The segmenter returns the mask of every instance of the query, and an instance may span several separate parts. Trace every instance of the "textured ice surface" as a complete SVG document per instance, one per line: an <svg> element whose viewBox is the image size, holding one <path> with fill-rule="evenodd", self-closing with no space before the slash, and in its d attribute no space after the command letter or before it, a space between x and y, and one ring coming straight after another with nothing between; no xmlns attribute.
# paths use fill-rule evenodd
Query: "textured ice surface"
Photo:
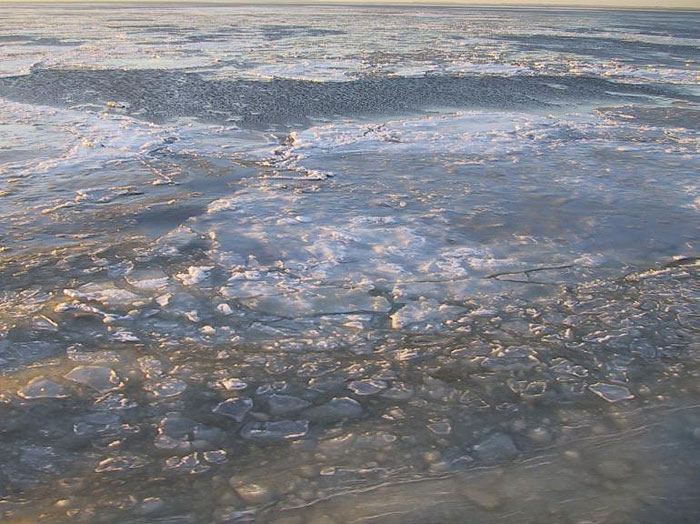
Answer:
<svg viewBox="0 0 700 524"><path fill-rule="evenodd" d="M65 398L69 396L66 389L60 385L52 381L42 377L37 377L28 382L22 389L18 391L18 395L28 400L37 399L56 399Z"/></svg>
<svg viewBox="0 0 700 524"><path fill-rule="evenodd" d="M296 439L303 437L308 433L308 421L302 420L281 420L279 421L257 423L259 422L252 422L245 425L241 430L241 434L244 439L270 441Z"/></svg>
<svg viewBox="0 0 700 524"><path fill-rule="evenodd" d="M698 347L700 163L697 14L670 12L470 8L186 6L106 7L9 6L0 18L0 516L2 522L369 522L381 524L483 522L654 522L697 521L700 421L697 405Z"/></svg>
<svg viewBox="0 0 700 524"><path fill-rule="evenodd" d="M597 395L609 402L618 402L622 400L628 400L634 398L634 395L624 386L612 384L597 383L589 386L589 389Z"/></svg>
<svg viewBox="0 0 700 524"><path fill-rule="evenodd" d="M253 407L253 400L247 397L242 397L240 398L236 398L228 399L218 404L212 411L217 414L231 418L237 422L243 421L246 415Z"/></svg>
<svg viewBox="0 0 700 524"><path fill-rule="evenodd" d="M33 65L54 68L194 69L219 78L262 78L280 77L327 81L342 81L378 73L413 76L457 71L472 74L494 71L503 74L528 74L546 71L584 73L591 67L624 80L649 71L666 81L696 82L698 72L696 51L700 41L696 33L678 28L685 22L673 14L639 13L631 21L622 13L587 13L586 17L564 16L557 12L498 11L457 9L448 17L438 11L396 14L392 9L378 15L370 9L350 8L340 11L332 7L313 6L283 13L268 7L234 11L219 7L203 11L184 7L177 11L128 9L123 16L114 18L108 11L98 9L84 10L79 17L65 16L60 9L49 10L43 18L28 10L6 10L0 75L26 74ZM82 23L83 16L92 20L88 31ZM165 21L154 25L153 19Z"/></svg>
<svg viewBox="0 0 700 524"><path fill-rule="evenodd" d="M70 380L90 387L102 393L114 390L121 386L118 375L111 369L106 367L89 365L91 366L79 366L70 371L65 377Z"/></svg>

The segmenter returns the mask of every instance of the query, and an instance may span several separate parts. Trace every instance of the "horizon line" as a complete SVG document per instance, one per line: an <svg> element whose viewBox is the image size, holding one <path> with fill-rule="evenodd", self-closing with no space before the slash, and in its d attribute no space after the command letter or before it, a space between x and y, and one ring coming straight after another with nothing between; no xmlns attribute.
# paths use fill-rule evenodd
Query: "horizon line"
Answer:
<svg viewBox="0 0 700 524"><path fill-rule="evenodd" d="M268 6L283 5L306 6L339 6L388 7L451 7L455 8L468 7L493 8L516 8L533 9L546 8L580 10L592 10L596 9L613 10L666 11L700 11L700 5L677 5L673 6L636 4L637 5L616 5L609 2L591 3L584 0L574 0L568 3L560 3L555 0L551 2L534 0L506 1L496 3L465 0L431 0L427 1L419 0L412 1L400 0L369 1L363 0L309 0L305 1L293 0L266 0L262 2L256 2L248 0L96 0L89 1L82 0L0 0L0 5L23 5L27 6L40 5L81 5L95 7L102 5L119 5L138 6L161 5L184 6L188 5L209 6ZM685 0L695 2L695 0Z"/></svg>

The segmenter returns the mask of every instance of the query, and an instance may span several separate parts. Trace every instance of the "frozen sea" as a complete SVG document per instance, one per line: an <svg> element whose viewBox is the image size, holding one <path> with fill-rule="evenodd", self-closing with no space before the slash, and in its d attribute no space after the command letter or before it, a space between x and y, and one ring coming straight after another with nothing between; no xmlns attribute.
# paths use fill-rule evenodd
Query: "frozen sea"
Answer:
<svg viewBox="0 0 700 524"><path fill-rule="evenodd" d="M700 12L548 9L277 6L4 5L0 7L0 521L11 523L115 523L426 524L473 523L651 524L700 522L700 40Z"/></svg>

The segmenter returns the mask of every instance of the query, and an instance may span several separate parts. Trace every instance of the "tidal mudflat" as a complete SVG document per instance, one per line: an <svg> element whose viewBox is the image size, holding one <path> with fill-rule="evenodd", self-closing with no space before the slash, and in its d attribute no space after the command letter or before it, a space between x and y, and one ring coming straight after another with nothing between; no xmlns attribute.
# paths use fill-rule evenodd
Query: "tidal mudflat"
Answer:
<svg viewBox="0 0 700 524"><path fill-rule="evenodd" d="M5 6L0 15L0 521L15 523L274 523L278 524L621 523L697 522L700 517L700 149L700 14L694 12L472 8L177 6Z"/></svg>

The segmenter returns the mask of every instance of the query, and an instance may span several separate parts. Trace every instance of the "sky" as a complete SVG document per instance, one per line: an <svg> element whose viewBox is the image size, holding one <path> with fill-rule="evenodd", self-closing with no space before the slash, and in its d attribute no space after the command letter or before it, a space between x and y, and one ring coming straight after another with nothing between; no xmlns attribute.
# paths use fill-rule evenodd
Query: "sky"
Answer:
<svg viewBox="0 0 700 524"><path fill-rule="evenodd" d="M312 3L324 4L328 3L387 4L419 4L480 5L521 5L525 6L548 5L554 5L574 7L602 7L633 8L637 7L656 8L681 8L700 9L700 0L264 0L260 1L252 0L99 0L95 1L75 0L16 0L23 2L28 2L44 1L52 3L57 2L77 2L86 4L125 1L131 3L176 2L186 2L193 3L197 1L223 3L245 3L249 4L282 3ZM0 0L0 4L5 3L11 0Z"/></svg>

